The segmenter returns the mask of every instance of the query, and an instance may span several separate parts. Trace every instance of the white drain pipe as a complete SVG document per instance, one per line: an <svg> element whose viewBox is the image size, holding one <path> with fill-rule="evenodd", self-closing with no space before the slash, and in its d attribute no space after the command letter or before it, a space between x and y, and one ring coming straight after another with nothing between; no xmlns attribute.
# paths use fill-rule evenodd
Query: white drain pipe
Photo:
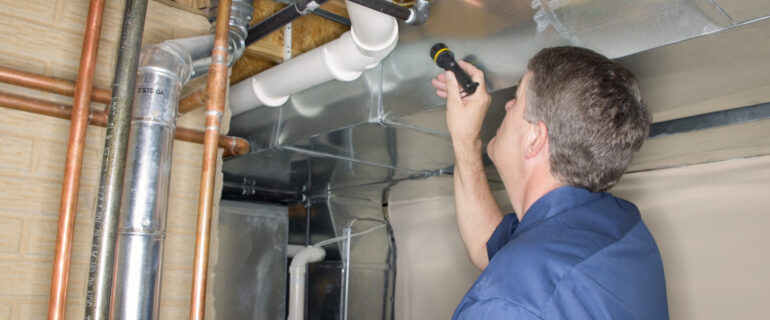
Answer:
<svg viewBox="0 0 770 320"><path fill-rule="evenodd" d="M289 269L290 275L290 288L288 320L304 320L304 310L305 286L308 263L320 261L324 259L325 255L325 250L319 246L308 246L298 251L293 258Z"/></svg>
<svg viewBox="0 0 770 320"><path fill-rule="evenodd" d="M374 67L393 50L398 40L398 26L395 18L352 2L345 1L352 25L351 30L335 40L247 79L231 87L230 96L230 105L233 116L264 105L274 107L280 106L288 100L290 95L316 86L334 79L341 81L351 81L357 79L361 73Z"/></svg>

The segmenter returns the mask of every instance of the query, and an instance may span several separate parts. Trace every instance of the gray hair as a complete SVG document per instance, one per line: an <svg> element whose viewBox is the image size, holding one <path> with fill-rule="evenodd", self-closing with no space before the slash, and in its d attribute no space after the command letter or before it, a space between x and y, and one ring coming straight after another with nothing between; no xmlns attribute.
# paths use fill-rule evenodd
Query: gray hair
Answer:
<svg viewBox="0 0 770 320"><path fill-rule="evenodd" d="M595 192L604 191L613 186L620 178L648 135L651 115L641 100L639 84L632 73L624 67L591 50L574 47L555 47L542 50L529 61L528 69L534 73L528 85L525 118L530 123L544 122L548 129L551 173L558 179L568 185L585 188Z"/></svg>

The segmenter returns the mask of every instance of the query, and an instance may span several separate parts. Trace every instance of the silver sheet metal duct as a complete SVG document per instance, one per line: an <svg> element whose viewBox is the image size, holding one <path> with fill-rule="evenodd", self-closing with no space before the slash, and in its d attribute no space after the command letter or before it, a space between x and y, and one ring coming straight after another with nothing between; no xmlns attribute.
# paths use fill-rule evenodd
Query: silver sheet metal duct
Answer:
<svg viewBox="0 0 770 320"><path fill-rule="evenodd" d="M218 224L216 235L218 239L216 248L217 256L212 275L215 280L213 287L214 309L212 314L217 319L286 319L286 296L282 293L286 291L287 283L287 244L289 215L286 207L260 203L246 202L220 201Z"/></svg>
<svg viewBox="0 0 770 320"><path fill-rule="evenodd" d="M392 237L392 231L387 221L383 216L383 209L380 201L346 196L332 193L312 198L313 206L318 215L329 219L336 233L347 235L354 234L380 226L386 225L366 234L324 246L325 250L333 255L339 252L341 262L339 266L340 278L333 280L339 282L329 285L334 288L340 286L339 298L327 296L338 292L326 290L308 291L308 319L393 319L393 303L395 280L396 247ZM330 300L340 304L332 306L318 306L322 304L328 304ZM312 269L310 270L311 287L315 286ZM372 192L383 191L378 187L374 187Z"/></svg>
<svg viewBox="0 0 770 320"><path fill-rule="evenodd" d="M485 70L489 86L493 91L493 101L482 134L486 142L493 135L504 111L500 106L513 95L512 87L524 73L527 60L542 47L571 44L588 47L614 58L643 55L651 49L664 46L680 48L677 55L695 55L682 45L690 39L715 37L727 30L744 30L762 22L770 13L770 2L751 0L732 1L709 0L603 0L479 1L447 0L433 3L430 20L421 27L400 26L400 40L393 52L377 67L364 73L359 79L346 83L334 81L295 94L280 108L258 108L233 117L230 133L248 138L252 144L251 154L225 161L224 170L229 176L254 182L261 187L288 190L300 190L307 175L299 164L312 158L315 192L387 181L429 177L450 173L454 161L444 119L443 100L436 97L428 79L441 72L428 57L429 48L436 42L446 42L457 56L473 62ZM282 169L263 170L252 164L265 161L284 164ZM629 66L642 71L645 66ZM657 106L650 105L654 114Z"/></svg>
<svg viewBox="0 0 770 320"><path fill-rule="evenodd" d="M770 83L770 68L765 57L770 44L770 2L754 0L579 0L499 1L443 0L432 3L431 17L425 25L418 27L400 26L399 43L389 57L354 81L345 83L334 81L295 94L280 108L257 108L232 118L231 133L249 139L252 153L225 161L224 166L226 184L244 195L261 193L310 194L319 213L327 214L330 222L323 231L311 225L313 242L342 234L345 224L358 217L387 219L387 215L373 207L384 206L391 198L410 199L452 193L451 173L454 161L445 121L444 101L436 97L429 80L441 71L428 58L429 49L435 42L444 42L460 57L484 69L494 99L481 134L485 143L493 136L504 112L503 103L514 95L514 86L525 71L527 60L541 48L558 45L578 45L590 48L621 61L639 75L645 96L655 117L661 112L679 117L715 110L716 99L705 104L697 91L720 90L714 83L730 88L750 88L752 92L735 92L742 98L721 105L730 108L770 101L770 93L763 84ZM662 159L660 155L688 143L675 136L650 140L646 146L664 145L666 149L642 150L638 159L646 163L631 167L640 170L692 163L693 158ZM362 296L388 298L386 287L372 284L388 276L373 271L360 273L350 270L350 283L363 284L349 289L349 298ZM766 146L749 150L742 143L759 136L767 142L766 120L739 125L753 129L742 138L739 153L712 149L709 159L770 153ZM371 258L386 266L383 257L370 255L388 251L388 240L379 238L366 250L350 251L351 266ZM364 313L368 302L350 300L345 310L365 319L387 319L387 313ZM701 149L730 145L728 140L715 144L704 138L696 141ZM503 188L494 169L488 164L488 174L494 189ZM705 65L714 78L703 76L692 82L677 76L683 74L701 76ZM691 107L683 114L672 105L683 101ZM688 93L684 100L670 99L678 92ZM666 79L665 85L651 86L645 83ZM717 130L743 130L736 126ZM687 63L694 57L698 64ZM387 309L373 306L378 312Z"/></svg>
<svg viewBox="0 0 770 320"><path fill-rule="evenodd" d="M116 248L111 310L111 319L158 319L163 247L165 235L169 180L171 169L171 158L178 100L181 89L191 79L206 73L210 59L214 35L166 41L143 49L137 73L136 86L130 132ZM235 61L243 52L243 40L246 35L246 26L251 18L251 1L233 1L229 47L230 62Z"/></svg>

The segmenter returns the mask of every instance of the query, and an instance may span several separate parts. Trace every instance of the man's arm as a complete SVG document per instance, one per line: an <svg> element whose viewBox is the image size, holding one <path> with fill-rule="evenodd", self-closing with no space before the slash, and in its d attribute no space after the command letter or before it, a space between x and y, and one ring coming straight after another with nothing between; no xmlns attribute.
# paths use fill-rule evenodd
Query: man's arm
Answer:
<svg viewBox="0 0 770 320"><path fill-rule="evenodd" d="M482 151L483 145L480 138L482 124L490 103L491 98L486 89L482 71L463 61L458 61L459 65L470 75L472 79L480 84L478 90L472 95L462 97L454 73L448 72L440 75L431 82L437 90L437 95L447 99L447 122L452 140L455 157L454 184L455 190L455 205L459 232L469 257L476 267L482 270L490 263L486 248L486 243L502 219L503 215L493 196L487 180L482 159Z"/></svg>

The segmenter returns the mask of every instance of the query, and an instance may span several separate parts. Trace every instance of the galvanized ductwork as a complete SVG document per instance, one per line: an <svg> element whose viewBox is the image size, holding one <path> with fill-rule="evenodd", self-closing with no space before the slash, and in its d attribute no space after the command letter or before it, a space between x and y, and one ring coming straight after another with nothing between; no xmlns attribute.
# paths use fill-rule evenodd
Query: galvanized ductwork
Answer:
<svg viewBox="0 0 770 320"><path fill-rule="evenodd" d="M441 72L426 55L436 42L445 42L460 59L470 61L484 69L488 87L492 90L493 102L483 128L482 139L489 142L504 115L503 103L513 97L515 84L525 72L528 59L544 46L577 45L593 49L613 58L620 58L642 78L644 92L653 112L677 106L682 102L704 104L710 93L732 88L752 104L767 101L767 90L759 93L767 82L761 70L766 64L756 63L765 51L760 30L770 30L770 6L765 2L753 0L597 0L483 1L444 0L431 2L431 17L424 26L400 29L398 46L378 65L365 71L356 79L348 82L332 81L292 94L277 108L244 108L232 118L231 133L249 139L252 148L249 154L227 160L223 166L226 182L242 198L249 193L267 196L304 190L314 198L338 195L381 203L388 201L382 191L397 185L395 193L410 199L452 193L451 173L454 159L445 119L445 101L436 96L429 79ZM384 290L371 284L382 283L380 275L351 274L350 298L381 296ZM344 223L363 215L360 203L354 208L325 209L314 203L316 210L329 216L326 220ZM318 216L314 217L310 238L319 240L340 235L343 229L330 227ZM389 318L372 315L372 298L350 301L350 315L368 307L366 318ZM660 150L649 156L655 167L661 167ZM708 41L730 42L718 51ZM352 261L361 260L364 251L351 252ZM753 92L745 92L732 82L741 82ZM490 165L487 176L493 181L497 177ZM232 88L254 86L247 80ZM493 189L502 189L502 183L492 181ZM382 252L386 242L379 241L380 249L367 252ZM748 149L749 142L732 148ZM260 78L261 82L270 83L273 78ZM726 148L713 150L724 156ZM682 148L672 143L669 151ZM668 105L659 102L664 96ZM654 85L668 79L665 85Z"/></svg>
<svg viewBox="0 0 770 320"><path fill-rule="evenodd" d="M313 164L314 185L319 191L418 176L426 177L443 173L454 161L444 117L444 100L437 97L429 80L441 71L426 56L436 42L445 42L459 58L469 60L482 68L493 96L493 104L482 132L483 139L490 140L504 112L503 103L513 95L512 88L526 70L527 62L540 48L559 45L577 45L591 48L612 58L634 55L655 48L721 33L731 29L743 29L770 14L770 7L754 0L739 0L735 5L728 1L684 0L601 0L479 1L443 0L431 3L431 19L421 26L399 29L399 44L381 63L350 82L331 81L291 95L279 108L243 108L240 114L234 112L230 133L250 139L252 149L250 154L229 160L222 166L227 176L255 181L258 188L297 190L305 183L300 163L308 158L322 164ZM645 90L651 94L682 92L687 88L674 89ZM232 87L234 97L237 89L252 86L247 80ZM629 66L639 70L650 70L650 65ZM262 83L270 83L275 78L260 78ZM681 56L694 54L682 48ZM649 95L644 99L651 101L656 98Z"/></svg>
<svg viewBox="0 0 770 320"><path fill-rule="evenodd" d="M163 248L165 234L171 159L178 99L182 88L190 79L205 74L210 62L214 35L167 41L144 49L141 56L137 76L126 169L117 238L111 310L111 319L154 319L158 318ZM247 25L251 18L251 1L237 1L233 1L228 48L230 64L243 53Z"/></svg>

